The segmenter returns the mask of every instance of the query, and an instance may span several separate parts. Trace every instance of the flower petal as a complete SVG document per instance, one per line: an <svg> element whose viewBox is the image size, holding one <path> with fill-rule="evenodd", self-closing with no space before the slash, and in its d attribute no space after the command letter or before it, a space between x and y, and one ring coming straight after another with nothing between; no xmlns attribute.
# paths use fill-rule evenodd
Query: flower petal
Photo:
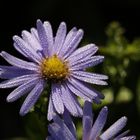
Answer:
<svg viewBox="0 0 140 140"><path fill-rule="evenodd" d="M61 23L57 31L55 39L54 48L54 53L59 55L61 49L65 40L66 34L66 29L67 31L65 22L61 22Z"/></svg>
<svg viewBox="0 0 140 140"><path fill-rule="evenodd" d="M61 123L55 123L55 122L49 125L48 128L49 133L50 133L54 140L76 140L76 138L75 138L67 127L61 119L59 119L59 122Z"/></svg>
<svg viewBox="0 0 140 140"><path fill-rule="evenodd" d="M36 71L38 71L39 67L33 63L24 61L15 57L11 55L6 52L2 51L0 54L8 63L14 66L25 69Z"/></svg>
<svg viewBox="0 0 140 140"><path fill-rule="evenodd" d="M135 140L136 138L136 136L128 136L124 137L119 139L120 140Z"/></svg>
<svg viewBox="0 0 140 140"><path fill-rule="evenodd" d="M130 131L131 130L128 130L124 132L115 137L114 140L117 140L127 135Z"/></svg>
<svg viewBox="0 0 140 140"><path fill-rule="evenodd" d="M64 47L63 54L63 58L67 58L70 54L71 56L71 52L72 54L73 52L76 48L80 42L83 37L83 30L81 29L79 29L76 34L71 41L71 43L70 41L68 45L66 41L66 43L64 43L63 49Z"/></svg>
<svg viewBox="0 0 140 140"><path fill-rule="evenodd" d="M18 52L20 49L20 53L23 52L22 54L24 55L25 53L25 57L27 57L32 60L38 63L41 63L39 62L43 59L37 54L37 52L34 48L30 46L30 44L29 44L19 37L15 35L13 38L13 39L15 43L13 44L18 44L14 47L17 49ZM28 37L28 40L33 43L34 42L35 43L33 39L33 38L30 37L29 39L29 34L27 38L26 36L26 41ZM27 37L27 33L24 31L23 30L22 34L25 39L25 32ZM33 45L34 45L36 44L31 44Z"/></svg>
<svg viewBox="0 0 140 140"><path fill-rule="evenodd" d="M91 79L104 80L108 79L108 76L102 74L98 74L84 71L73 71L72 73L78 76L81 76L86 77Z"/></svg>
<svg viewBox="0 0 140 140"><path fill-rule="evenodd" d="M31 109L38 99L42 92L44 88L44 80L40 80L38 83L29 94L25 100L20 110L20 115L23 116L28 113L30 109Z"/></svg>
<svg viewBox="0 0 140 140"><path fill-rule="evenodd" d="M106 140L110 139L116 135L125 127L127 120L127 118L125 117L120 118L118 121L117 121L104 132L100 137L102 139Z"/></svg>
<svg viewBox="0 0 140 140"><path fill-rule="evenodd" d="M38 82L38 78L34 78L26 82L17 88L12 92L8 95L7 100L7 102L11 102L15 101L25 94L29 92L30 92L33 87L33 85L34 87L37 82Z"/></svg>
<svg viewBox="0 0 140 140"><path fill-rule="evenodd" d="M29 74L33 74L33 72L26 69L21 69L17 67L11 66L0 66L0 78L3 79L10 79L20 76Z"/></svg>
<svg viewBox="0 0 140 140"><path fill-rule="evenodd" d="M107 85L107 82L99 79L94 78L94 75L89 76L87 72L87 76L86 73L86 72L81 73L78 71L76 72L72 72L72 74L71 75L77 79L88 83L99 85Z"/></svg>
<svg viewBox="0 0 140 140"><path fill-rule="evenodd" d="M98 96L98 95L85 84L81 82L80 81L75 79L76 78L69 78L68 80L76 89L77 87L77 91L78 90L82 93L87 95L88 97L92 99Z"/></svg>
<svg viewBox="0 0 140 140"><path fill-rule="evenodd" d="M61 98L62 94L61 96L62 92L61 94L60 84L54 84L53 82L52 87L52 96L51 94L52 98L53 104L56 110L59 114L63 114L64 110L64 104L63 106L62 96Z"/></svg>
<svg viewBox="0 0 140 140"><path fill-rule="evenodd" d="M75 27L71 29L67 35L65 39L64 43L59 52L59 57L62 57L65 52L68 48L67 47L71 42L77 33L77 29Z"/></svg>
<svg viewBox="0 0 140 140"><path fill-rule="evenodd" d="M48 140L56 140L50 136L49 136L45 139Z"/></svg>
<svg viewBox="0 0 140 140"><path fill-rule="evenodd" d="M36 52L40 50L41 52L42 48L42 47L39 41L35 36L36 35L33 35L27 31L25 30L23 31L22 32L22 36L25 42L27 42L30 46L31 48L32 46L32 50L33 48Z"/></svg>
<svg viewBox="0 0 140 140"><path fill-rule="evenodd" d="M48 110L47 118L50 122L56 114L55 111L56 113L56 111L53 105L52 98L50 95L49 101Z"/></svg>
<svg viewBox="0 0 140 140"><path fill-rule="evenodd" d="M90 96L90 97L84 93L78 90L78 88L73 84L68 81L67 80L66 84L68 88L69 88L71 92L75 94L75 95L84 99L85 100L92 101L90 100L94 97L92 96Z"/></svg>
<svg viewBox="0 0 140 140"><path fill-rule="evenodd" d="M48 43L49 46L48 47L49 55L52 55L53 51L52 53L54 42L53 33L52 28L50 23L46 21L45 23L44 21L44 25L43 25L45 29Z"/></svg>
<svg viewBox="0 0 140 140"><path fill-rule="evenodd" d="M101 56L97 55L99 56L94 56L90 58L80 59L82 60L77 61L71 65L69 66L71 67L70 70L82 70L86 68L92 67L100 63L104 60L104 56Z"/></svg>
<svg viewBox="0 0 140 140"><path fill-rule="evenodd" d="M90 134L89 139L96 140L103 128L106 122L107 117L108 113L108 109L109 108L106 107L102 108L102 109L99 114L91 130Z"/></svg>
<svg viewBox="0 0 140 140"><path fill-rule="evenodd" d="M99 48L94 45L96 44L89 44L83 47L79 48L72 53L66 60L67 62L68 60L70 64L71 63L72 65L72 63L82 59L86 57L90 58L91 56L95 54L98 49Z"/></svg>
<svg viewBox="0 0 140 140"><path fill-rule="evenodd" d="M21 50L19 45L17 43L13 43L14 48L21 54L30 60L30 59L26 53Z"/></svg>
<svg viewBox="0 0 140 140"><path fill-rule="evenodd" d="M45 25L39 20L37 20L37 29L40 42L42 46L44 55L46 56L50 56L50 50L51 48L50 49L51 45L50 47L49 44L48 32L46 32L46 28L44 27ZM48 29L48 26L47 27Z"/></svg>
<svg viewBox="0 0 140 140"><path fill-rule="evenodd" d="M73 96L71 92L67 87L66 85L61 85L61 87L62 99L65 106L68 110L73 116L81 116L82 114L82 110L79 103L78 103L77 99Z"/></svg>
<svg viewBox="0 0 140 140"><path fill-rule="evenodd" d="M30 80L34 77L38 77L38 75L36 74L28 74L30 75L25 75L21 76L8 80L6 80L0 83L0 88L9 88L18 86L22 84L23 84L29 80Z"/></svg>
<svg viewBox="0 0 140 140"><path fill-rule="evenodd" d="M33 28L31 28L31 33L39 42L39 38L38 34L37 29ZM42 50L42 45L41 48Z"/></svg>
<svg viewBox="0 0 140 140"><path fill-rule="evenodd" d="M66 110L65 110L63 115L63 119L66 125L71 132L76 139L76 129L71 117L68 111Z"/></svg>
<svg viewBox="0 0 140 140"><path fill-rule="evenodd" d="M83 120L82 118L83 124L82 122L83 126L83 140L85 140L89 139L89 135L92 127L93 120L92 107L92 103L87 101L86 100L84 104L83 115Z"/></svg>

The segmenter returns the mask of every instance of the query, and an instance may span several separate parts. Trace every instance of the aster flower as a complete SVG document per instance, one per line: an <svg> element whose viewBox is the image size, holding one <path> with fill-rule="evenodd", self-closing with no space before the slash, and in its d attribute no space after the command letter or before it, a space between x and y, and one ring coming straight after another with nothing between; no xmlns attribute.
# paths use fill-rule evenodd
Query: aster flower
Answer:
<svg viewBox="0 0 140 140"><path fill-rule="evenodd" d="M86 101L84 106L83 117L83 133L82 140L134 140L137 138L134 136L125 136L128 134L129 130L126 131L122 133L120 133L123 128L125 127L127 120L127 118L126 117L122 117L118 120L105 131L104 132L102 131L106 122L107 117L108 113L108 109L107 107L103 107L94 123L93 122L92 104L90 102ZM64 116L63 120L58 116L56 116L53 118L54 122L48 126L48 130L51 135L52 136L47 137L47 139L45 140L76 140L76 132L75 125L74 125L68 112L65 112L63 118Z"/></svg>
<svg viewBox="0 0 140 140"><path fill-rule="evenodd" d="M104 85L108 84L103 80L107 80L107 76L88 72L85 71L86 68L94 66L102 62L104 57L99 55L93 56L97 51L99 49L93 44L89 44L81 48L76 49L81 40L83 36L83 30L74 28L69 31L66 36L66 25L63 21L60 25L54 38L50 22L47 22L42 23L40 20L37 20L37 29L31 27L31 32L26 31L22 31L22 38L16 35L13 37L14 43L14 48L20 53L28 59L29 61L22 60L6 52L2 51L0 54L11 66L0 66L0 78L7 79L0 84L0 88L11 88L16 87L16 89L9 94L7 98L7 102L12 102L18 99L22 96L28 93L28 95L23 104L20 110L20 115L25 115L31 109L38 99L47 84L51 83L51 92L49 100L48 115L48 120L51 120L55 112L62 114L66 108L72 115L77 116L82 116L82 110L79 103L76 98L77 95L85 100L93 101L99 103L104 96L94 89L91 88L88 83L93 84L100 85Z"/></svg>

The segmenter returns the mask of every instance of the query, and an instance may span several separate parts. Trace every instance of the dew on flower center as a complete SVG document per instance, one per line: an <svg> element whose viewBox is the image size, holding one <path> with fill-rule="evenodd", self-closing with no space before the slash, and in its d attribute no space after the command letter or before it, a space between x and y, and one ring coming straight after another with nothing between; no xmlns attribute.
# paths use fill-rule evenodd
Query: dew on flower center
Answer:
<svg viewBox="0 0 140 140"><path fill-rule="evenodd" d="M62 61L62 60L57 57L57 55L53 55L52 57L44 59L41 66L42 74L45 78L55 81L59 81L63 80L67 77L69 73L67 65L67 63Z"/></svg>

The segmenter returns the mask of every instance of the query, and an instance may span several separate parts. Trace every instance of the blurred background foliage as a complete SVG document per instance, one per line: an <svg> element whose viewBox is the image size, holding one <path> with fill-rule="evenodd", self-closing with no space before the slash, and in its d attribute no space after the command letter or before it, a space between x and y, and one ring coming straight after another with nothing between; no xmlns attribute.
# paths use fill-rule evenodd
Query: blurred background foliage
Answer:
<svg viewBox="0 0 140 140"><path fill-rule="evenodd" d="M105 98L100 105L93 105L94 112L96 117L102 106L107 105L109 108L108 120L105 129L122 116L128 116L128 124L126 128L131 130L131 134L135 134L138 140L140 139L140 72L139 74L140 68L140 16L139 12L140 8L140 0L129 0L125 1L119 0L108 0L104 1L98 0L67 0L43 0L15 1L17 0L9 1L2 0L0 3L0 14L1 20L0 24L1 26L0 39L1 45L0 50L5 50L19 57L24 58L14 50L12 46L12 36L16 34L20 35L20 32L24 29L28 30L35 25L36 19L40 18L42 21L49 20L52 24L55 33L58 26L61 21L66 21L68 26L68 30L74 26L84 29L85 35L81 45L93 42L100 47L98 54L101 54L105 56L105 61L95 68L88 69L92 71L109 75L108 86L100 87L95 87L105 95ZM47 134L46 114L47 108L47 99L48 95L46 90L42 97L28 115L24 117L20 117L18 113L23 99L20 100L11 104L6 104L6 97L13 89L7 89L5 90L0 90L1 93L0 98L0 140L44 140ZM78 137L80 140L82 133L81 120L75 119L76 126L77 126ZM8 64L1 59L1 64Z"/></svg>
<svg viewBox="0 0 140 140"><path fill-rule="evenodd" d="M140 127L138 126L140 122L139 118L140 112L140 80L139 67L138 67L140 60L140 38L135 39L131 42L130 42L126 39L124 35L125 29L121 26L119 22L113 21L107 26L106 30L107 40L105 44L105 45L100 46L99 53L105 56L105 60L100 68L94 69L96 68L92 68L89 70L95 70L99 71L99 70L109 76L108 87L104 87L101 91L105 96L105 98L100 105L93 105L94 109L99 111L104 105L109 106L109 112L108 121L109 119L107 126L111 125L110 120L110 119L115 118L114 121L118 119L120 115L120 114L128 116L128 120L129 120L127 128L132 128L131 133L134 133L134 131L138 133L140 129L139 130ZM78 135L80 140L82 135L81 131L78 131ZM79 130L81 130L81 125L82 124L78 123ZM140 137L136 134L137 135L137 139L140 139Z"/></svg>

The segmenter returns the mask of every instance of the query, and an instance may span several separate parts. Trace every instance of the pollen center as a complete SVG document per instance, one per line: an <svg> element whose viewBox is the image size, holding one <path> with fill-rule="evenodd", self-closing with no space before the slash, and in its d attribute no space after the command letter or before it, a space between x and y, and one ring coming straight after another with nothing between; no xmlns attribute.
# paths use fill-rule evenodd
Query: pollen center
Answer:
<svg viewBox="0 0 140 140"><path fill-rule="evenodd" d="M69 72L68 71L67 63L62 61L62 60L57 57L57 55L53 55L52 57L44 59L43 63L42 64L42 72L43 76L47 78L48 79L56 81L64 80L67 76Z"/></svg>

